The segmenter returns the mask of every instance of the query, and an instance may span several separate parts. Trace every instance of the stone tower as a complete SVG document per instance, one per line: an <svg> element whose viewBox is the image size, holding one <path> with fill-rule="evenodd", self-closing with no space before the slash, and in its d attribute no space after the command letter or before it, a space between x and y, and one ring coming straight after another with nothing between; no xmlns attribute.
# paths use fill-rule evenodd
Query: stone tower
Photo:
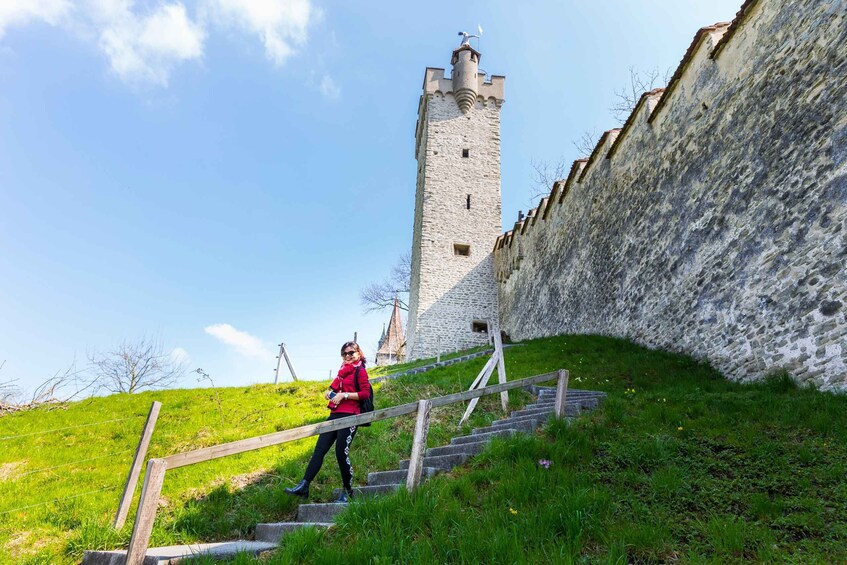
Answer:
<svg viewBox="0 0 847 565"><path fill-rule="evenodd" d="M465 41L452 54L452 77L444 78L444 69L427 67L418 112L415 150L418 163L412 253L412 267L406 353L410 359L435 356L437 352L471 347L488 343L487 324L497 319L497 289L493 269L493 246L501 231L500 156L500 108L504 100L504 76L492 76L488 83L478 67L481 55Z"/></svg>

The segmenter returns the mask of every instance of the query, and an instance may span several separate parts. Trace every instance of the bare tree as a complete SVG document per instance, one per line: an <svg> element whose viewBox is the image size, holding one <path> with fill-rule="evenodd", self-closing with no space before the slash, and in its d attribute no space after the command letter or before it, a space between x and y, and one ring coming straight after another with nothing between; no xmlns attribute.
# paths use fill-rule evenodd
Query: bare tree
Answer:
<svg viewBox="0 0 847 565"><path fill-rule="evenodd" d="M645 71L641 71L631 66L629 69L630 76L629 85L621 89L615 91L616 103L609 109L613 116L621 125L625 122L634 109L643 94L656 88L660 78L660 73L658 67ZM671 75L669 68L662 78L663 84L667 84Z"/></svg>
<svg viewBox="0 0 847 565"><path fill-rule="evenodd" d="M580 138L571 141L574 147L575 147L581 156L586 157L590 156L594 149L600 137L596 129L592 128L585 131Z"/></svg>
<svg viewBox="0 0 847 565"><path fill-rule="evenodd" d="M75 360L65 371L59 371L35 387L30 394L26 394L16 385L17 379L0 382L0 415L15 412L29 410L47 405L59 407L80 397L87 392L96 389L96 381L91 379L81 379L82 372L77 370ZM0 366L1 370L5 361Z"/></svg>
<svg viewBox="0 0 847 565"><path fill-rule="evenodd" d="M360 302L363 307L364 312L371 312L393 307L395 297L397 298L401 309L407 311L408 309L407 296L410 289L411 279L411 252L405 252L393 267L389 276L381 281L372 282L360 290Z"/></svg>
<svg viewBox="0 0 847 565"><path fill-rule="evenodd" d="M104 354L91 353L89 359L101 385L107 390L114 393L133 393L145 389L163 388L172 384L186 373L186 366L172 356L170 352L166 352L160 340L151 338L143 338L135 342L125 340L112 350Z"/></svg>
<svg viewBox="0 0 847 565"><path fill-rule="evenodd" d="M546 196L551 192L553 183L566 177L567 165L564 157L554 162L531 160L531 164L533 171L531 180L532 184L530 190L530 199L531 203L537 199Z"/></svg>
<svg viewBox="0 0 847 565"><path fill-rule="evenodd" d="M15 384L16 380L2 380L0 383L0 411L2 411L3 407L13 402L19 390ZM0 365L0 370L2 370L6 361L4 360Z"/></svg>

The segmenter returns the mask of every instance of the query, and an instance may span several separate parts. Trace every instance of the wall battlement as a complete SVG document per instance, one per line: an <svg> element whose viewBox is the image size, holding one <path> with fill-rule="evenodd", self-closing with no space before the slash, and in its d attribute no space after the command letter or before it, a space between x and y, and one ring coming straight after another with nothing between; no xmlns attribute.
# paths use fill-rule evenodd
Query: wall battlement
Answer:
<svg viewBox="0 0 847 565"><path fill-rule="evenodd" d="M799 382L811 382L824 389L847 389L847 48L847 10L840 0L746 0L733 22L700 28L666 88L644 93L622 128L605 132L588 158L575 161L566 180L557 181L539 206L495 241L494 260L502 328L516 340L565 333L595 333L625 337L646 345L684 352L709 361L733 379L748 380L784 368Z"/></svg>

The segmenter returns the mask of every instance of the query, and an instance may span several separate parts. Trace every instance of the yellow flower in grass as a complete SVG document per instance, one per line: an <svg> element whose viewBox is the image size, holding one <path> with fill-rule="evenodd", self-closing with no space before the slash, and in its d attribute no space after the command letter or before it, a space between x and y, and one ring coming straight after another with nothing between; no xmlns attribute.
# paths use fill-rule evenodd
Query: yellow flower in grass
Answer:
<svg viewBox="0 0 847 565"><path fill-rule="evenodd" d="M518 511L510 507L509 510L513 515L517 515L518 513Z"/></svg>
<svg viewBox="0 0 847 565"><path fill-rule="evenodd" d="M679 431L683 431L684 427L683 429L683 426L680 426L676 429Z"/></svg>

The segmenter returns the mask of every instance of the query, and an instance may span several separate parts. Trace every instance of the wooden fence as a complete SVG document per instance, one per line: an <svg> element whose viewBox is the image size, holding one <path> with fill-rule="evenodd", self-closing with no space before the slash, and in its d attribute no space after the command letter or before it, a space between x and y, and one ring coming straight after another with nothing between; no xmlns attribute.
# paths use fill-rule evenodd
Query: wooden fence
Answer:
<svg viewBox="0 0 847 565"><path fill-rule="evenodd" d="M141 565L145 557L151 534L166 471L182 467L318 435L323 433L413 413L417 413L416 425L407 477L407 489L412 490L420 484L431 410L434 408L557 379L558 383L554 411L556 418L564 418L568 379L568 370L559 371L453 394L396 406L372 412L309 425L255 437L149 460L126 560L127 565Z"/></svg>

